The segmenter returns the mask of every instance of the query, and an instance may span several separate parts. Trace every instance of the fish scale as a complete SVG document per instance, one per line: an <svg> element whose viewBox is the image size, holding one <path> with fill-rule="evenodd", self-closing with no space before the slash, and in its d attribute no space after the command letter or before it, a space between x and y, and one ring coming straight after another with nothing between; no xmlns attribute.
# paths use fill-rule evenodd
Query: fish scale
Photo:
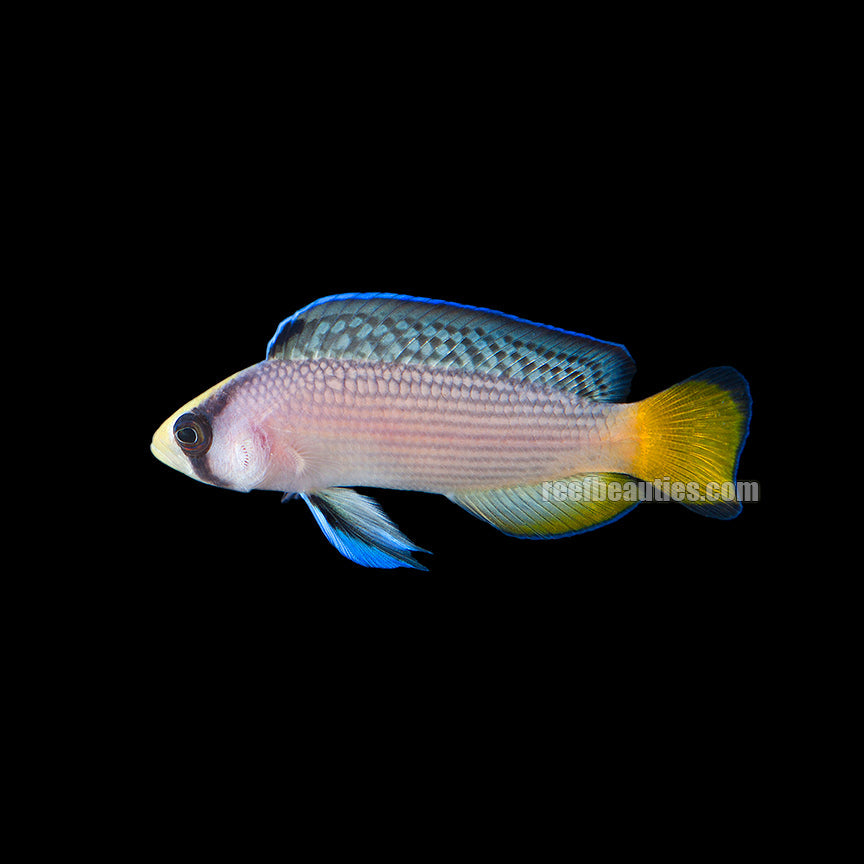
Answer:
<svg viewBox="0 0 864 864"><path fill-rule="evenodd" d="M592 398L611 401L624 398L634 369L630 356L621 346L476 307L469 307L401 295L344 294L314 302L281 323L268 347L267 358L288 360L324 357L460 368L509 375L516 373L521 380L591 393Z"/></svg>
<svg viewBox="0 0 864 864"><path fill-rule="evenodd" d="M612 457L614 418L627 410L607 403L586 403L567 393L474 373L344 361L268 361L259 365L254 374L259 379L254 389L271 424L281 428L297 413L304 415L303 427L290 446L302 454L307 468L292 485L276 470L260 488L302 491L339 484L401 488L408 472L413 486L421 491L436 492L501 485L517 473L524 479L539 482L581 469L574 457L580 443L608 432L610 456L605 470L618 470L626 457ZM442 449L453 454L442 462Z"/></svg>

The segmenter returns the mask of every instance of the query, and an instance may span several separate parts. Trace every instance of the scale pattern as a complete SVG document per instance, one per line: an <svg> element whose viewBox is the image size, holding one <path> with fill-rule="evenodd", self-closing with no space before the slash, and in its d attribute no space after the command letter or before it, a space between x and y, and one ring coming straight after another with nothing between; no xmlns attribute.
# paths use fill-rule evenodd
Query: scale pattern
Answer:
<svg viewBox="0 0 864 864"><path fill-rule="evenodd" d="M344 294L319 300L282 322L268 346L267 359L300 360L329 358L463 370L513 378L527 383L564 390L582 398L608 402L625 400L635 367L629 353L622 346L485 309L393 294Z"/></svg>

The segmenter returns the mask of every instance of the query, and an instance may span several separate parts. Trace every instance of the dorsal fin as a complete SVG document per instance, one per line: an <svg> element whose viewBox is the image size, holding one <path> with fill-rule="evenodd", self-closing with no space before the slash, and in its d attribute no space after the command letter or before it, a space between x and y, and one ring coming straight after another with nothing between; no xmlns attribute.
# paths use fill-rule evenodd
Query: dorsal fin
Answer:
<svg viewBox="0 0 864 864"><path fill-rule="evenodd" d="M577 396L598 401L624 401L636 366L624 346L482 308L396 294L363 293L335 295L317 300L283 321L268 345L267 358L284 360L329 358L371 362L390 362L446 368L457 368L480 373L493 374L573 392Z"/></svg>

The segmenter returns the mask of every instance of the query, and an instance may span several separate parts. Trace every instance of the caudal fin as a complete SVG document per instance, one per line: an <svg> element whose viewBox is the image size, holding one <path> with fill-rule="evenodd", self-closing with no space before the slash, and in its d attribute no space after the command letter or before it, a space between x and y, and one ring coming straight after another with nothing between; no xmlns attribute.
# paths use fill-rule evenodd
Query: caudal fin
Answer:
<svg viewBox="0 0 864 864"><path fill-rule="evenodd" d="M716 518L727 519L737 516L741 509L734 487L739 456L748 432L751 410L751 399L747 381L732 367L715 367L704 371L637 404L637 420L641 445L634 463L633 474L668 491L673 483L682 483L675 498L694 511Z"/></svg>

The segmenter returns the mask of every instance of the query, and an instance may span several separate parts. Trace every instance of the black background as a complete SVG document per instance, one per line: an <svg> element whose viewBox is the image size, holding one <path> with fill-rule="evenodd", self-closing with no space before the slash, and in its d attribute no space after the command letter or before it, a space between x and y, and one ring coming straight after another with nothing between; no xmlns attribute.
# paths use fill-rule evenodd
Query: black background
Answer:
<svg viewBox="0 0 864 864"><path fill-rule="evenodd" d="M576 594L587 591L614 605L617 592L649 592L645 572L660 573L659 594L724 593L759 570L758 544L768 503L751 504L731 523L706 519L673 504L644 504L609 527L558 542L509 539L438 496L393 492L373 492L405 534L434 554L422 557L430 572L364 570L342 559L327 543L301 502L280 505L278 493L239 494L198 484L155 461L148 449L151 432L176 408L223 378L262 359L267 342L283 318L320 296L343 291L395 291L489 307L626 345L638 367L629 399L644 398L711 365L734 365L749 379L755 406L751 434L740 463L738 479L762 481L759 414L767 401L765 364L775 332L773 267L784 246L772 219L784 186L768 109L752 87L744 100L734 80L717 72L686 85L670 67L650 81L608 80L601 89L581 88L565 103L561 92L505 86L483 94L468 89L452 102L442 99L435 78L418 79L408 91L390 83L373 93L344 79L293 89L278 107L249 72L242 87L228 74L196 89L190 77L162 85L166 100L150 105L149 122L123 130L131 162L117 191L134 215L118 240L126 281L140 304L125 326L139 330L147 348L136 365L139 387L134 455L144 548L177 591L196 593L199 579L243 596L247 592L407 592L416 600L443 590L467 592L480 604L503 591Z"/></svg>
<svg viewBox="0 0 864 864"><path fill-rule="evenodd" d="M574 70L564 54L528 70L510 58L467 75L448 75L443 56L403 81L395 68L366 58L362 77L322 62L310 68L267 52L236 65L227 57L164 69L156 57L128 85L111 142L117 179L105 201L118 296L133 299L133 309L119 315L118 344L136 346L123 372L123 403L110 411L122 420L123 455L103 489L104 542L123 542L112 580L91 582L135 679L154 699L143 715L166 738L178 733L204 764L209 757L198 737L208 727L266 760L285 762L308 752L307 741L362 763L367 729L439 755L447 740L489 742L519 715L534 727L526 746L543 752L542 728L558 728L545 759L578 759L592 741L663 773L658 749L679 754L684 785L691 744L720 772L747 738L768 733L760 710L773 686L786 575L766 534L774 493L765 473L769 409L778 370L778 305L787 288L777 264L793 255L777 219L793 198L771 80L741 63L707 63L695 75L660 57ZM342 291L393 291L483 306L623 344L637 363L630 399L641 399L712 365L734 365L750 382L755 411L737 477L762 482L762 499L730 522L707 519L673 503L645 503L610 526L572 538L544 541L510 539L438 496L368 489L407 536L434 554L419 556L430 571L364 569L345 560L328 544L302 502L280 504L278 492L241 494L200 484L160 464L149 452L150 437L164 418L219 380L260 360L279 321L318 297ZM234 740L233 722L245 733L264 727L262 742ZM571 743L566 729L579 719L589 736ZM288 743L280 737L289 722L300 726Z"/></svg>
<svg viewBox="0 0 864 864"><path fill-rule="evenodd" d="M396 291L489 307L626 345L638 366L629 399L643 398L712 365L733 365L750 381L755 414L739 466L739 479L763 481L759 411L767 404L765 354L774 329L762 224L744 212L743 186L753 178L707 154L688 160L644 156L635 167L627 152L598 163L582 151L584 180L575 169L561 170L569 155L560 142L554 158L537 162L531 183L516 184L503 157L462 154L356 158L347 166L338 147L313 169L299 158L293 195L270 185L275 152L231 193L200 178L184 188L187 204L165 210L143 265L149 340L136 440L146 554L156 557L155 574L188 601L227 592L221 601L269 610L310 603L320 614L331 615L331 605L352 616L358 600L408 623L415 614L487 616L503 601L505 618L527 610L541 617L598 605L602 615L664 616L690 597L702 616L740 615L753 591L771 593L761 540L771 490L728 523L699 516L674 503L645 504L610 526L572 538L545 542L509 538L436 495L368 489L407 536L434 554L419 556L430 572L367 570L345 560L330 547L302 502L280 503L278 493L237 493L200 484L158 463L148 450L151 433L175 409L225 377L263 358L267 342L282 319L319 296L342 291Z"/></svg>
<svg viewBox="0 0 864 864"><path fill-rule="evenodd" d="M330 549L301 503L280 504L277 493L240 494L202 486L156 462L147 451L151 432L176 408L226 376L263 358L267 342L282 319L318 297L342 291L395 291L488 307L624 344L638 365L629 399L644 398L711 365L734 365L751 382L755 420L739 466L739 479L760 481L759 422L765 371L760 363L774 334L771 265L776 242L765 219L764 154L745 127L721 135L702 113L675 105L665 114L655 107L607 130L596 128L596 113L573 126L560 126L548 105L515 130L505 117L485 120L466 112L421 123L416 112L349 113L323 128L292 125L276 134L258 113L224 129L211 114L170 116L162 130L171 142L152 141L135 189L152 221L139 224L131 245L131 273L143 302L133 326L143 326L149 349L143 361L138 453L153 542L169 562L212 556L214 565L309 579L314 574L430 585L445 580L533 580L590 584L661 563L665 571L711 579L721 549L733 570L745 567L745 550L758 535L765 502L750 506L732 523L706 519L671 504L643 505L612 526L567 540L537 542L507 538L439 497L409 493L374 493L406 535L435 554L423 557L430 574L365 572Z"/></svg>

